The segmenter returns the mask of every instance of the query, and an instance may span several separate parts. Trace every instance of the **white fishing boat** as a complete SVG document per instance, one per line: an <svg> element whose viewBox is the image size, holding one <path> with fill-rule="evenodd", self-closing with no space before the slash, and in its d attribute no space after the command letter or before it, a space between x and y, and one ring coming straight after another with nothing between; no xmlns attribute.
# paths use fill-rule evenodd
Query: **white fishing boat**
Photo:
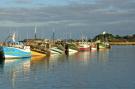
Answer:
<svg viewBox="0 0 135 89"><path fill-rule="evenodd" d="M50 51L51 55L65 54L63 53L65 52L57 47L53 47L49 49L51 50Z"/></svg>
<svg viewBox="0 0 135 89"><path fill-rule="evenodd" d="M96 43L92 43L90 49L91 47L91 51L93 51L97 50L97 44Z"/></svg>
<svg viewBox="0 0 135 89"><path fill-rule="evenodd" d="M66 43L65 51L66 49L68 53L69 54L73 54L78 52L78 50L77 45L76 45L72 43Z"/></svg>
<svg viewBox="0 0 135 89"><path fill-rule="evenodd" d="M69 54L73 54L78 52L79 51L69 48L68 51L69 49Z"/></svg>

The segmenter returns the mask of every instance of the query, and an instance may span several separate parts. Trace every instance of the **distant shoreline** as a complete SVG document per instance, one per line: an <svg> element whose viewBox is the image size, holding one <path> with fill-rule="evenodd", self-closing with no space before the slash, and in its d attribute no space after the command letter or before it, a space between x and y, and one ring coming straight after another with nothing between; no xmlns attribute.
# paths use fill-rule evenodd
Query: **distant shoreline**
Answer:
<svg viewBox="0 0 135 89"><path fill-rule="evenodd" d="M127 42L129 41L126 42L122 41L124 42L120 41L122 42L109 42L110 45L135 45L135 41L133 42ZM4 45L3 44L3 42L0 42L0 46Z"/></svg>
<svg viewBox="0 0 135 89"><path fill-rule="evenodd" d="M135 42L109 42L111 46L112 45L135 45Z"/></svg>

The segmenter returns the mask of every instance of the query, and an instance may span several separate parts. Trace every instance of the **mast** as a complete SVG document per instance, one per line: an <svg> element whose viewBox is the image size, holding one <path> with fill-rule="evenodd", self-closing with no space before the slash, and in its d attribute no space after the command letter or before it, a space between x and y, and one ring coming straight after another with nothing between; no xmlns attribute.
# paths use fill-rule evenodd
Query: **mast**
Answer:
<svg viewBox="0 0 135 89"><path fill-rule="evenodd" d="M37 34L36 36L37 30L37 26L35 26L35 30L34 34L35 33L34 37L35 37L36 40L37 38Z"/></svg>
<svg viewBox="0 0 135 89"><path fill-rule="evenodd" d="M14 32L12 36L12 41L15 42L16 34Z"/></svg>
<svg viewBox="0 0 135 89"><path fill-rule="evenodd" d="M29 35L27 31L27 39L27 41L29 37L28 36Z"/></svg>
<svg viewBox="0 0 135 89"><path fill-rule="evenodd" d="M55 34L53 30L53 35L52 40L53 38L53 43L54 45L54 40Z"/></svg>
<svg viewBox="0 0 135 89"><path fill-rule="evenodd" d="M83 44L84 40L83 42L84 38L82 31L81 34L81 41Z"/></svg>
<svg viewBox="0 0 135 89"><path fill-rule="evenodd" d="M55 29L53 29L53 32L52 39L54 45L55 37Z"/></svg>
<svg viewBox="0 0 135 89"><path fill-rule="evenodd" d="M70 42L72 42L72 33L69 33L70 37L69 35Z"/></svg>
<svg viewBox="0 0 135 89"><path fill-rule="evenodd" d="M105 38L106 32L105 31L101 34L103 34L103 40L105 43L106 40L106 36Z"/></svg>

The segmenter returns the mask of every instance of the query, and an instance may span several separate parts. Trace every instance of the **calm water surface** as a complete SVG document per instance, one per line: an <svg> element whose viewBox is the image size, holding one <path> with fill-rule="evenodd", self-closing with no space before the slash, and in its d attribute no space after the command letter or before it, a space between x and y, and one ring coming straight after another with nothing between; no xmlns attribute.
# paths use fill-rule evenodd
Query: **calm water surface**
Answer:
<svg viewBox="0 0 135 89"><path fill-rule="evenodd" d="M40 58L24 59L8 60L4 60L6 61L0 63L0 89L135 89L135 46L113 46L112 49L108 50L101 50L97 52L82 52L75 54L67 56L56 56L49 58Z"/></svg>

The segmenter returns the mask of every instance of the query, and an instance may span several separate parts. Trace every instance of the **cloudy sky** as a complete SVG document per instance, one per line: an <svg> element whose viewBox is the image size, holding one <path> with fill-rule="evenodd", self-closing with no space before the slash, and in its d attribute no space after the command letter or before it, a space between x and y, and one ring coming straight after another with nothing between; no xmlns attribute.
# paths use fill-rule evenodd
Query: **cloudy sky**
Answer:
<svg viewBox="0 0 135 89"><path fill-rule="evenodd" d="M75 38L79 38L81 37L81 33L89 38L90 37L94 37L95 35L100 33L104 31L114 34L118 34L122 35L129 34L134 34L135 32L135 0L1 0L0 3L0 40L6 39L6 35L7 37L10 32L16 32L18 35L18 39L31 38L34 36L34 27L36 24L37 28L37 33L38 37L45 38L51 38L52 36L52 32L55 31L57 39L58 38L68 38L70 37Z"/></svg>

